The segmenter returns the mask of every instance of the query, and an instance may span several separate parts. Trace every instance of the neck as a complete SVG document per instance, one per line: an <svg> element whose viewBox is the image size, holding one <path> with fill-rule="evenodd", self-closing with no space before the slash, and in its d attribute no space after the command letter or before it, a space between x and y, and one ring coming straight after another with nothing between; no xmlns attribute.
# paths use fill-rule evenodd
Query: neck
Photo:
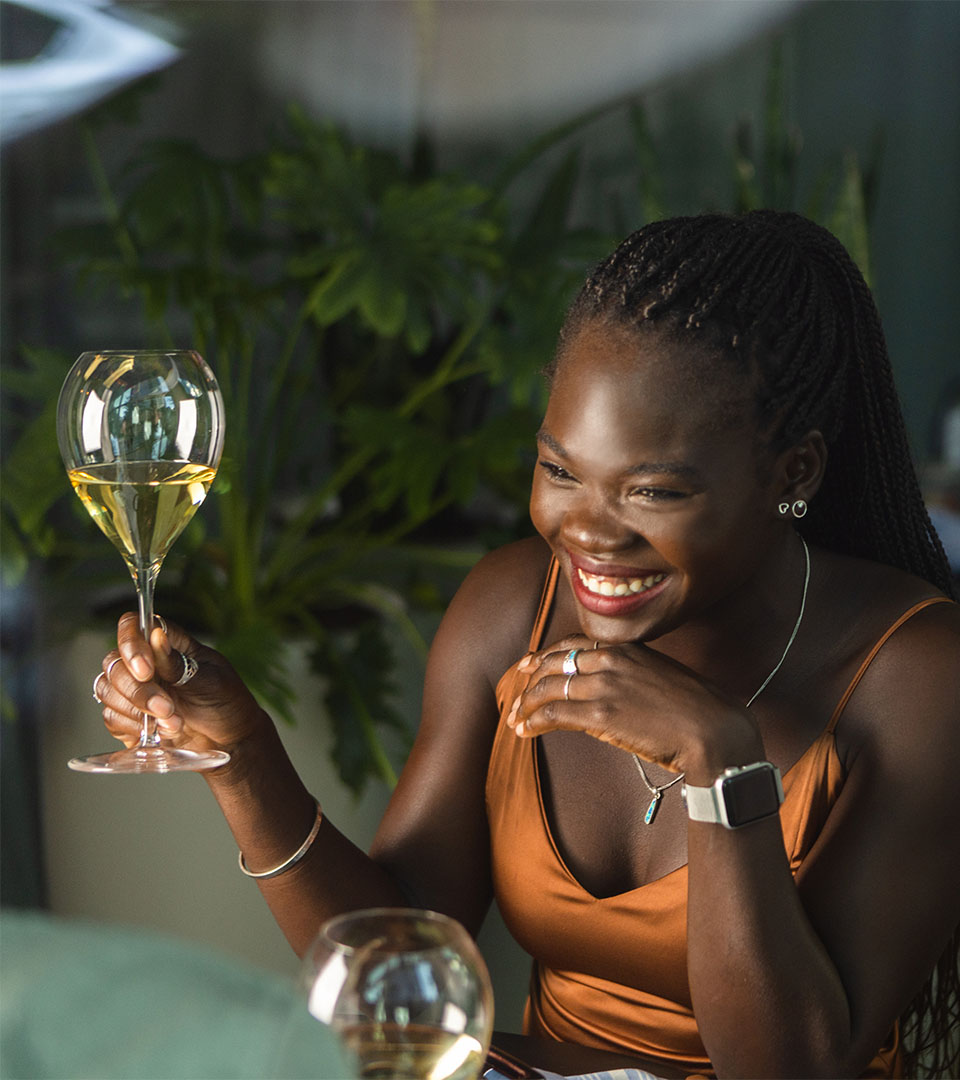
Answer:
<svg viewBox="0 0 960 1080"><path fill-rule="evenodd" d="M668 634L648 644L653 648L686 665L727 693L745 703L753 697L780 659L797 624L803 596L806 562L802 541L794 530L788 528L754 575L730 594Z"/></svg>

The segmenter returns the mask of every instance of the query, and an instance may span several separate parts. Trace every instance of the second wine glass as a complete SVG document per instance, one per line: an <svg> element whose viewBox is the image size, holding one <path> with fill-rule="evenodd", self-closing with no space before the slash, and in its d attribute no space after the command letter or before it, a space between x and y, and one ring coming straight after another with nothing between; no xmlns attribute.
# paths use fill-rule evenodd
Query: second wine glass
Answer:
<svg viewBox="0 0 960 1080"><path fill-rule="evenodd" d="M142 634L148 638L154 626L153 597L156 578L169 548L203 501L217 472L224 439L223 398L213 373L198 353L191 351L136 350L84 352L69 371L59 396L57 422L59 446L72 486L93 519L121 553L135 582ZM72 759L69 767L83 772L132 773L208 769L224 764L230 756L220 751L193 751L161 746L155 719L144 713L139 745L131 749Z"/></svg>
<svg viewBox="0 0 960 1080"><path fill-rule="evenodd" d="M356 1080L474 1080L481 1073L491 1037L493 1024L493 994L487 968L475 943L462 925L441 913L415 909L377 908L348 913L326 922L304 960L303 979L310 1014L337 1034Z"/></svg>

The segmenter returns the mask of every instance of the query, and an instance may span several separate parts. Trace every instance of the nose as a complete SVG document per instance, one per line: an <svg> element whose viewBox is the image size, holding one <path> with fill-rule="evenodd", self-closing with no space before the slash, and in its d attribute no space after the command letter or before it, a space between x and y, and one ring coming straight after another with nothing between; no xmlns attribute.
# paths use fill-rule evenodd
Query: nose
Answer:
<svg viewBox="0 0 960 1080"><path fill-rule="evenodd" d="M638 534L623 520L616 505L605 499L597 497L584 497L568 508L563 520L562 537L565 545L588 554L604 555L625 550L635 545L639 539Z"/></svg>

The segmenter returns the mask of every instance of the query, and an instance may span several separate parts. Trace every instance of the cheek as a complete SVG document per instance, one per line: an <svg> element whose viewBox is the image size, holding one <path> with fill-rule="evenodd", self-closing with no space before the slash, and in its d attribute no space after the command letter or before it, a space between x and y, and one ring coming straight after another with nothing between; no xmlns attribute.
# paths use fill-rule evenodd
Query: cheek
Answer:
<svg viewBox="0 0 960 1080"><path fill-rule="evenodd" d="M535 475L532 485L529 506L529 512L532 523L539 534L548 540L557 533L562 517L562 512L556 501L549 498L547 487L541 479Z"/></svg>

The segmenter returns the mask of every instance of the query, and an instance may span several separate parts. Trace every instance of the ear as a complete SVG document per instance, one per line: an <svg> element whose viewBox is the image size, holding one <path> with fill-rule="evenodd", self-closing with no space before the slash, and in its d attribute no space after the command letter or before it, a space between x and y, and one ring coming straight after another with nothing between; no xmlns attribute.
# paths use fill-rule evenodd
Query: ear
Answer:
<svg viewBox="0 0 960 1080"><path fill-rule="evenodd" d="M810 503L821 485L826 467L828 452L824 438L819 430L813 428L801 440L778 456L774 469L775 485L775 500L793 505L797 499Z"/></svg>

